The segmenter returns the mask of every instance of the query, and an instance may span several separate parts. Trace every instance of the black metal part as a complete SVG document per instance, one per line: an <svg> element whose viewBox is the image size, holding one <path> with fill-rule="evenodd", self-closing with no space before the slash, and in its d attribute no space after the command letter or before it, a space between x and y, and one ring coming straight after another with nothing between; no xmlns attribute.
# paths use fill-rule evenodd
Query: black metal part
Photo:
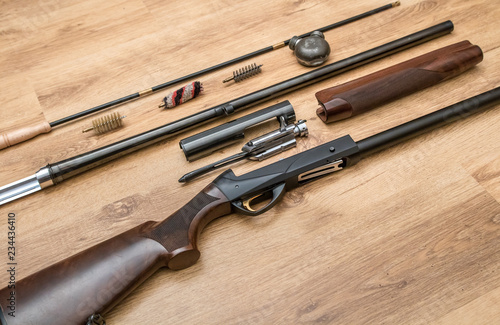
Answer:
<svg viewBox="0 0 500 325"><path fill-rule="evenodd" d="M315 31L319 31L323 32L342 26L355 21L389 9L399 5L399 1L396 1L396 2L385 5L375 9L369 11L352 17L333 24L324 27L319 29L315 29ZM303 38L309 36L313 31L298 36L298 38ZM288 45L291 39L290 39L284 42L286 47L287 44Z"/></svg>
<svg viewBox="0 0 500 325"><path fill-rule="evenodd" d="M247 152L241 152L228 157L227 157L216 162L205 166L187 173L180 178L177 182L183 183L187 182L195 178L214 170L242 160L246 158L251 154Z"/></svg>
<svg viewBox="0 0 500 325"><path fill-rule="evenodd" d="M230 201L251 197L274 188L277 184L286 183L286 191L296 187L300 184L299 180L299 176L308 171L341 159L344 161L344 167L355 163L349 157L354 156L358 151L358 146L350 136L347 135L290 157L281 160L277 162L237 177L230 169L224 172L212 182L219 188ZM330 148L335 146L335 151L331 153Z"/></svg>
<svg viewBox="0 0 500 325"><path fill-rule="evenodd" d="M372 136L356 142L348 135L329 142L238 177L229 169L222 173L213 182L235 206L240 210L244 208L244 201L270 191L274 193L274 189L284 183L284 189L288 190L302 184L300 180L302 175L307 175L314 170L318 170L317 177L308 178L306 183L325 175L324 171L328 172L338 170L339 168L328 169L328 167L337 162L344 168L354 164L362 158L406 140L482 111L500 103L500 87L491 90L465 100ZM259 210L247 212L252 215L264 212Z"/></svg>
<svg viewBox="0 0 500 325"><path fill-rule="evenodd" d="M267 133L251 140L242 147L242 152L220 160L185 174L178 181L182 183L187 182L197 177L214 170L228 165L244 159L255 160L261 161L267 159L284 151L296 147L296 141L295 137L303 137L308 136L308 130L305 120L300 120L295 124L286 124L286 120L282 115L280 118L280 128L276 130Z"/></svg>
<svg viewBox="0 0 500 325"><path fill-rule="evenodd" d="M429 131L484 110L492 106L500 103L500 86L491 90L465 100L421 117L382 132L357 142L359 149L359 154L361 158L371 154L382 150Z"/></svg>
<svg viewBox="0 0 500 325"><path fill-rule="evenodd" d="M280 95L287 93L333 76L370 62L447 34L453 30L453 25L451 21L439 24L345 59L322 67L266 88L235 99L231 101L205 110L159 127L114 143L53 164L48 165L54 184L73 176L135 151L168 138L173 135L195 126L201 125L218 117L227 115L237 110L243 109Z"/></svg>
<svg viewBox="0 0 500 325"><path fill-rule="evenodd" d="M241 56L201 70L152 87L151 86L152 93L181 82L188 81L188 80L233 64L272 51L278 47L273 46L268 46L261 49ZM133 94L108 102L72 115L60 119L49 123L52 128L59 125L99 111L111 107L124 103L142 96L139 92ZM394 7L394 4L389 4L375 9L324 27L316 30L324 32L344 25ZM309 32L298 37L304 37L308 36L313 32ZM289 44L290 39L282 42L285 46Z"/></svg>
<svg viewBox="0 0 500 325"><path fill-rule="evenodd" d="M193 161L208 155L243 138L245 130L248 128L275 118L280 122L280 117L283 117L286 125L296 120L294 109L288 100L274 105L255 112L202 132L181 140L179 144L183 151L188 161Z"/></svg>
<svg viewBox="0 0 500 325"><path fill-rule="evenodd" d="M95 107L91 108L69 116L60 119L49 123L50 127L54 127L59 125L79 118L99 111L107 108L121 104L140 97L139 92L132 94L112 101Z"/></svg>

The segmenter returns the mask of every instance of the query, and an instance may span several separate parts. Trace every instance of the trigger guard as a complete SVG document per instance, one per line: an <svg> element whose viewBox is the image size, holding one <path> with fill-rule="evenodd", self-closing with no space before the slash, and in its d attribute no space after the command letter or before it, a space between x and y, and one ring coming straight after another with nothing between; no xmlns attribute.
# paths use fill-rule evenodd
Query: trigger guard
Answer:
<svg viewBox="0 0 500 325"><path fill-rule="evenodd" d="M272 194L273 196L270 202L265 206L258 210L253 210L247 209L244 205L242 200L231 202L232 206L239 212L243 214L251 216L255 216L265 212L270 209L281 199L285 192L285 183L281 183L272 189Z"/></svg>

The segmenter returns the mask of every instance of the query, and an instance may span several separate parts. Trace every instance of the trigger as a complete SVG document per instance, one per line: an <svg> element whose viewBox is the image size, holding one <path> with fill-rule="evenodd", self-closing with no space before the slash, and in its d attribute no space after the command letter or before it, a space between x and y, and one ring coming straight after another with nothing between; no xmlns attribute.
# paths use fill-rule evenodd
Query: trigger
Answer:
<svg viewBox="0 0 500 325"><path fill-rule="evenodd" d="M260 214L268 210L273 207L284 194L285 192L285 183L281 183L275 187L271 190L272 198L270 202L265 206L255 211L251 206L252 201L257 198L268 193L268 192L263 193L250 198L245 200L241 200L235 201L230 204L234 207L240 212L246 215L255 216Z"/></svg>

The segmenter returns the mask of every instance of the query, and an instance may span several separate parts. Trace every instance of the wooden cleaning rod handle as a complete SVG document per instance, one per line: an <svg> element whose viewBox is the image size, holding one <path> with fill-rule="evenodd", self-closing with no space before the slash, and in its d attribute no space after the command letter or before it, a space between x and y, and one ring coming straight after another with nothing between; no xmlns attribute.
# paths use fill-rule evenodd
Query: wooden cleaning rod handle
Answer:
<svg viewBox="0 0 500 325"><path fill-rule="evenodd" d="M6 148L35 137L40 134L47 133L51 131L51 127L49 123L45 120L36 123L25 126L20 127L12 130L0 133L0 150Z"/></svg>
<svg viewBox="0 0 500 325"><path fill-rule="evenodd" d="M462 41L425 54L341 85L322 90L316 93L316 97L320 105L316 113L326 124L351 117L375 108L379 106L426 88L453 77L471 68L483 60L482 50L468 41Z"/></svg>

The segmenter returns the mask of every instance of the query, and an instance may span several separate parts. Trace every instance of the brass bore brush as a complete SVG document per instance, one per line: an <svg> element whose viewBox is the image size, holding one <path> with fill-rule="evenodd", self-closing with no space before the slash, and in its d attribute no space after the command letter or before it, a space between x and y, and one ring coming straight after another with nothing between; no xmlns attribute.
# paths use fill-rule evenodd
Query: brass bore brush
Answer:
<svg viewBox="0 0 500 325"><path fill-rule="evenodd" d="M115 112L108 115L97 118L92 121L92 126L82 130L83 133L88 132L94 130L95 134L102 134L118 128L122 126L122 120L127 116L120 116L119 112Z"/></svg>
<svg viewBox="0 0 500 325"><path fill-rule="evenodd" d="M257 66L254 62L253 64L245 66L246 67L241 68L238 70L233 71L233 76L225 79L223 82L224 83L234 80L236 82L238 82L245 79L255 75L261 72L261 67L263 66L262 64Z"/></svg>

